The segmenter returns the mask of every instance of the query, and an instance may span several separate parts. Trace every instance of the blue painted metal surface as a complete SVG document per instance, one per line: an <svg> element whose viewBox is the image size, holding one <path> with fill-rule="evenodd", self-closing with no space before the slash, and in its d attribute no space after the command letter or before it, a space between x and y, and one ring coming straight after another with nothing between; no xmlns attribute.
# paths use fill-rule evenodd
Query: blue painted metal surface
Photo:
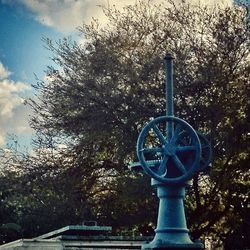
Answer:
<svg viewBox="0 0 250 250"><path fill-rule="evenodd" d="M153 178L163 183L175 185L174 184L183 183L191 178L195 172L197 172L200 161L201 151L200 142L197 134L189 124L179 118L167 116L159 117L151 121L144 127L139 136L137 143L137 156L145 172L149 174ZM165 127L172 129L171 138L163 134ZM151 160L156 160L160 161L159 166L151 167Z"/></svg>
<svg viewBox="0 0 250 250"><path fill-rule="evenodd" d="M173 57L169 54L167 54L165 58L165 68L167 73L166 78L166 84L165 82L166 89L165 93L166 97L166 115L169 116L173 116L174 114L173 95ZM173 129L172 123L168 123L168 125L166 133L167 133L169 138L171 138L172 137Z"/></svg>
<svg viewBox="0 0 250 250"><path fill-rule="evenodd" d="M152 177L152 186L157 188L157 195L159 199L159 205L157 225L155 232L155 236L152 242L143 245L141 249L204 249L203 244L191 241L188 232L185 215L183 201L185 194L185 189L188 180L192 178L194 174L207 168L211 160L211 146L205 137L201 134L196 132L188 123L181 119L174 117L173 92L173 57L169 54L165 57L166 79L166 116L159 117L146 124L139 135L136 148L139 162L133 163L130 167L138 170L140 167L148 174Z"/></svg>
<svg viewBox="0 0 250 250"><path fill-rule="evenodd" d="M159 207L158 214L157 227L155 230L155 236L153 240L149 243L142 245L142 249L203 249L204 247L202 243L198 242L192 242L189 236L189 231L187 228L184 207L183 201L185 194L185 186L183 185L175 186L162 183L152 178L151 182L152 186L157 188L157 195L159 199Z"/></svg>

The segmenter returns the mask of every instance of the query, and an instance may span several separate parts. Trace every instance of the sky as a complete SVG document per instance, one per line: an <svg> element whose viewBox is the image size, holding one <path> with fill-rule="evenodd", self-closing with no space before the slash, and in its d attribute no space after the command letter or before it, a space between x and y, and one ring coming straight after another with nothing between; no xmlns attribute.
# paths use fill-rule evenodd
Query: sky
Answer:
<svg viewBox="0 0 250 250"><path fill-rule="evenodd" d="M93 16L105 24L105 20L100 6L109 4L121 8L126 5L133 4L136 0L0 0L0 147L5 148L13 141L9 138L17 138L21 148L31 148L31 139L34 133L28 123L31 112L30 108L25 104L25 99L34 96L34 91L31 86L36 82L36 76L40 79L44 79L45 75L44 71L48 65L52 65L49 51L44 48L44 44L41 38L49 38L55 41L61 38L71 36L75 41L80 40L79 33L76 28L82 25L82 23L89 23ZM212 4L221 0L188 0L192 2L202 1L206 4ZM231 3L231 0L223 0L224 3ZM152 0L152 3L160 2L160 0Z"/></svg>

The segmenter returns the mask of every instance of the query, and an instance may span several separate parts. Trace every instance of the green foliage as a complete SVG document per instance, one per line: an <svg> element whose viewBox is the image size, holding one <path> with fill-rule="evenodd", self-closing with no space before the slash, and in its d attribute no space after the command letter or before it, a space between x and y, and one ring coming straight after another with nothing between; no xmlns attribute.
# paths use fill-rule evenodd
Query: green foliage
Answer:
<svg viewBox="0 0 250 250"><path fill-rule="evenodd" d="M187 194L186 205L189 225L194 238L210 235L221 241L229 240L229 236L239 227L246 212L249 186L249 109L249 74L250 70L249 55L249 23L247 19L247 11L241 7L213 8L187 5L184 1L179 6L170 1L167 6L155 6L142 0L133 6L128 6L122 12L113 8L103 9L109 22L103 27L96 20L90 25L83 25L79 30L85 41L82 45L65 38L57 43L44 39L54 56L53 60L59 68L48 67L47 72L47 81L39 81L35 87L38 92L38 99L29 101L35 113L30 123L37 132L36 146L38 151L27 159L23 157L18 166L19 171L14 178L18 178L23 185L21 197L11 196L9 204L16 202L20 206L16 212L21 223L27 230L26 235L34 235L64 224L79 223L85 219L97 219L100 223L112 225L117 233L123 227L139 230L144 224L151 225L155 220L157 204L148 180L140 175L127 170L128 161L135 160L135 145L139 131L151 117L156 117L165 113L164 78L163 56L169 51L175 56L174 81L175 115L186 120L196 129L208 134L214 149L214 160L211 171L195 177ZM29 229L27 225L32 223L35 227L45 227ZM235 223L230 222L235 218Z"/></svg>

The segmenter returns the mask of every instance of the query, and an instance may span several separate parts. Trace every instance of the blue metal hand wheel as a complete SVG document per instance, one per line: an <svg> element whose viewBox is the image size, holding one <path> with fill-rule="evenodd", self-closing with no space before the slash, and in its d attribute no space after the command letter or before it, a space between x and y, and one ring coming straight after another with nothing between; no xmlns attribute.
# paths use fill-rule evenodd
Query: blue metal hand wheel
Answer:
<svg viewBox="0 0 250 250"><path fill-rule="evenodd" d="M155 179L163 183L170 184L176 184L183 183L188 180L198 171L201 157L201 147L199 137L195 131L188 123L181 119L171 116L162 116L150 121L142 130L138 138L137 145L137 156L145 172Z"/></svg>

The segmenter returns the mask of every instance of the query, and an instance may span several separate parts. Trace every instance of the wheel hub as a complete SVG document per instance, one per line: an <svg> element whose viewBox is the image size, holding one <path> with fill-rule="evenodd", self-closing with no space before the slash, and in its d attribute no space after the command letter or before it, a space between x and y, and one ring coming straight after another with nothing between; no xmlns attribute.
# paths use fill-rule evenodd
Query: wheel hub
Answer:
<svg viewBox="0 0 250 250"><path fill-rule="evenodd" d="M173 156L175 154L176 150L176 148L172 145L168 143L167 142L164 146L163 144L163 151L164 155L169 156Z"/></svg>

